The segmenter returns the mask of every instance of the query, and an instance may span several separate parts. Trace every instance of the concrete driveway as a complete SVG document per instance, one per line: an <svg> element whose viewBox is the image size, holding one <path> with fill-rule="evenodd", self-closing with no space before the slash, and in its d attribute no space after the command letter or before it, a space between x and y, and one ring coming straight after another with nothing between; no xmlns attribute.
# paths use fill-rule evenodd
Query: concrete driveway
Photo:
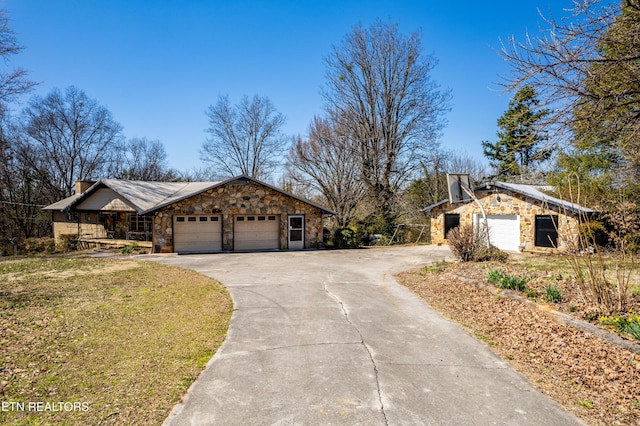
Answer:
<svg viewBox="0 0 640 426"><path fill-rule="evenodd" d="M449 248L421 246L341 251L317 251L177 256L149 255L141 258L195 270L221 281L230 290L235 307L227 339L189 390L184 402L175 408L164 424L170 425L297 425L320 424L407 425L479 425L498 424L521 425L568 425L581 423L537 391L482 344L442 317L394 280L394 273L450 258Z"/></svg>

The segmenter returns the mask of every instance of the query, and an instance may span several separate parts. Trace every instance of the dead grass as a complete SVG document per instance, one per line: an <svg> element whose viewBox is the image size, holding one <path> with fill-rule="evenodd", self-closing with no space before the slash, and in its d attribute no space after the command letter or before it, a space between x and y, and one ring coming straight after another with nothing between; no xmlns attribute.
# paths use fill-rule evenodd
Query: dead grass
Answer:
<svg viewBox="0 0 640 426"><path fill-rule="evenodd" d="M640 424L640 356L569 326L557 322L543 309L534 311L521 301L499 295L485 284L487 269L496 268L531 279L526 285L539 292L538 302L546 302L540 289L549 283L560 286L564 293L563 304L552 306L581 319L589 311L571 284L570 270L559 256L522 258L508 264L488 265L469 263L434 267L397 276L400 282L445 316L457 322L471 334L488 344L490 348L528 378L532 384L589 424L599 425ZM632 296L633 308L639 307L640 298Z"/></svg>
<svg viewBox="0 0 640 426"><path fill-rule="evenodd" d="M32 403L49 401L51 411L29 412L16 409L0 410L0 423L39 424L160 424L224 340L231 315L232 303L226 290L213 280L196 273L153 263L97 259L42 259L34 261L0 263L0 402ZM58 402L81 403L81 409L67 411Z"/></svg>

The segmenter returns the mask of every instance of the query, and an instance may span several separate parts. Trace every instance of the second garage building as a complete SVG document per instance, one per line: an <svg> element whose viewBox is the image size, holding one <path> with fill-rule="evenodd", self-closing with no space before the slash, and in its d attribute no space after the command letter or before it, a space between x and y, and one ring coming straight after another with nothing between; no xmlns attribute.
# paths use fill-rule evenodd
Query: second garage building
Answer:
<svg viewBox="0 0 640 426"><path fill-rule="evenodd" d="M594 210L548 195L554 189L547 186L519 184L496 181L482 184L475 188L475 195L486 214L490 242L499 249L509 251L550 251L565 250L576 246L581 221L586 220L594 214ZM476 202L469 200L452 204L448 199L422 209L430 215L431 241L436 244L446 244L449 231L463 224L472 225L476 231L484 224L482 214Z"/></svg>

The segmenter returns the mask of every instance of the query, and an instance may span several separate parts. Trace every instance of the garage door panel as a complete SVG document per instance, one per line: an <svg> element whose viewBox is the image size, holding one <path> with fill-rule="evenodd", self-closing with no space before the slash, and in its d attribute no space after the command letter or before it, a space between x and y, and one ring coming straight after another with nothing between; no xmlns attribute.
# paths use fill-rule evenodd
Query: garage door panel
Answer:
<svg viewBox="0 0 640 426"><path fill-rule="evenodd" d="M214 252L222 250L222 224L220 216L188 215L181 215L174 218L174 228L173 232L175 252Z"/></svg>
<svg viewBox="0 0 640 426"><path fill-rule="evenodd" d="M520 241L520 230L519 217L516 215L487 215L487 221L489 228L489 236L492 244L502 250L513 251L519 251Z"/></svg>
<svg viewBox="0 0 640 426"><path fill-rule="evenodd" d="M236 216L234 223L234 249L239 251L244 250L255 250L280 249L280 233L278 217L273 215L247 215L245 216Z"/></svg>

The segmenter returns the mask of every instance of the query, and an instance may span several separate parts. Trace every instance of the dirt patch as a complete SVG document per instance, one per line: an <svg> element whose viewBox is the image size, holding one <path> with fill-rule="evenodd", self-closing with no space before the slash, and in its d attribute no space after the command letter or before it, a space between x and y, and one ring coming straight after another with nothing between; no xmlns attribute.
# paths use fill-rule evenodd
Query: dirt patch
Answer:
<svg viewBox="0 0 640 426"><path fill-rule="evenodd" d="M617 346L605 340L554 319L550 309L532 309L522 300L510 297L486 285L486 267L475 264L460 264L447 267L437 273L414 272L399 274L398 280L444 316L457 322L466 330L484 343L529 379L532 384L589 424L599 425L624 424L640 424L640 355ZM542 288L544 283L553 280L566 291L565 306L557 307L579 316L588 309L577 294L572 293L567 280L551 272L539 271L539 276L528 270L534 276L530 282L532 288Z"/></svg>

